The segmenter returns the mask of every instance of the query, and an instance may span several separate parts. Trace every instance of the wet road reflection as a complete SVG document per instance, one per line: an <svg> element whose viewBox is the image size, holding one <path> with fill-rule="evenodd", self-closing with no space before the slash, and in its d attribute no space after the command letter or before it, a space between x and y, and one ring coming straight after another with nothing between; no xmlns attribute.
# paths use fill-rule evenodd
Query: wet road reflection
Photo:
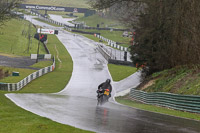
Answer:
<svg viewBox="0 0 200 133"><path fill-rule="evenodd" d="M51 94L16 94L10 94L6 95L20 106L25 107L25 109L42 116L47 117L55 121L65 124L69 124L76 127L97 132L106 133L167 133L197 133L200 131L199 122L158 114L153 113L139 110L124 106L109 102L102 106L96 106L97 102L96 99L90 98L70 96L65 95Z"/></svg>

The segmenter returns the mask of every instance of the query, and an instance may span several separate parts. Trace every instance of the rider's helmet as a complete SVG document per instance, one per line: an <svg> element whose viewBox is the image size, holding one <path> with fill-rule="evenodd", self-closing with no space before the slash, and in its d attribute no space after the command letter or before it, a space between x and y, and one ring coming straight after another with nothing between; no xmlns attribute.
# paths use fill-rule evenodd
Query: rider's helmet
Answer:
<svg viewBox="0 0 200 133"><path fill-rule="evenodd" d="M109 83L109 85L111 81L112 80L108 79L107 78L106 83Z"/></svg>

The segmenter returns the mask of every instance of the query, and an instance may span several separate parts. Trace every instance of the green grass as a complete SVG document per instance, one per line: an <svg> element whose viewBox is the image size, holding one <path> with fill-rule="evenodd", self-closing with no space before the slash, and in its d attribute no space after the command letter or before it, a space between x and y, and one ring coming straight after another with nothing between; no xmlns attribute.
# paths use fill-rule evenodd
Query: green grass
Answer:
<svg viewBox="0 0 200 133"><path fill-rule="evenodd" d="M30 67L39 68L44 68L45 67L50 66L54 63L51 61L38 61L40 62L34 64L34 65L30 66Z"/></svg>
<svg viewBox="0 0 200 133"><path fill-rule="evenodd" d="M23 56L30 56L30 53L37 53L38 42L36 39L32 38L32 45L31 43L29 52L27 51L28 47L28 40L27 38L28 34L25 38L25 34L23 35L22 36L22 31L24 31L24 33L27 33L28 32L29 22L27 21L15 19L12 19L12 20L6 23L5 24L5 25L1 27L1 31L2 35L0 35L0 55L2 55L12 57L18 57L18 55ZM9 83L16 83L20 81L27 76L32 73L36 71L37 70L24 69L8 67L0 67L5 71L9 70L9 71L11 75L12 71L16 71L20 73L20 76L18 77L14 77L10 76L0 80L0 82ZM31 24L31 33L32 37L33 37L36 31L36 30ZM46 52L44 48L44 47L41 46L40 49L40 54L45 54ZM45 63L40 62L40 64L43 64L43 66L49 65L51 63L46 64L46 61Z"/></svg>
<svg viewBox="0 0 200 133"><path fill-rule="evenodd" d="M200 114L191 113L187 112L178 111L176 110L172 110L167 108L161 107L150 105L140 103L135 101L131 101L128 97L129 96L126 96L122 97L118 97L117 96L116 101L120 103L128 106L133 107L140 109L149 111L159 113L175 116L185 118L197 120L200 120Z"/></svg>
<svg viewBox="0 0 200 133"><path fill-rule="evenodd" d="M66 7L72 7L83 8L87 8L91 7L86 3L90 0L27 0L22 3L30 4L43 5L59 6Z"/></svg>
<svg viewBox="0 0 200 133"><path fill-rule="evenodd" d="M114 81L119 81L125 78L126 78L136 72L138 70L134 67L124 66L120 65L108 64L108 67L112 77Z"/></svg>
<svg viewBox="0 0 200 133"><path fill-rule="evenodd" d="M200 89L199 91L200 83L200 77L199 72L200 68L198 67L189 68L187 67L177 67L172 69L161 71L163 72L154 73L153 75L148 78L151 79L155 79L155 83L144 90L144 91L151 92L167 92L179 94L190 95L200 95Z"/></svg>
<svg viewBox="0 0 200 133"><path fill-rule="evenodd" d="M32 38L32 45L31 43L30 48L29 52L27 51L28 47L28 34L25 38L25 35L22 35L22 32L24 29L25 33L28 33L28 27L29 23L28 21L13 19L12 20L6 23L5 24L4 26L0 27L1 28L0 41L0 53L9 54L26 56L30 56L30 53L37 53L38 42L36 39ZM31 33L32 37L33 37L36 31L36 30L31 24ZM46 52L44 48L45 47L40 47L40 54L45 54Z"/></svg>
<svg viewBox="0 0 200 133"><path fill-rule="evenodd" d="M18 68L6 67L2 67L1 65L0 69L1 68L5 71L7 71L8 69L10 76L8 77L6 77L2 79L0 79L0 82L7 83L16 83L20 81L32 73L36 71L37 70L25 69ZM12 72L19 72L20 76L11 76L12 74Z"/></svg>
<svg viewBox="0 0 200 133"><path fill-rule="evenodd" d="M117 21L115 20L101 17L98 15L96 14L91 16L85 17L83 17L76 20L78 22L85 22L87 26L94 27L98 26L96 25L99 24L100 26L100 28L105 28L106 26L116 28L120 28L124 29L124 26ZM117 26L108 26L110 25L119 25Z"/></svg>

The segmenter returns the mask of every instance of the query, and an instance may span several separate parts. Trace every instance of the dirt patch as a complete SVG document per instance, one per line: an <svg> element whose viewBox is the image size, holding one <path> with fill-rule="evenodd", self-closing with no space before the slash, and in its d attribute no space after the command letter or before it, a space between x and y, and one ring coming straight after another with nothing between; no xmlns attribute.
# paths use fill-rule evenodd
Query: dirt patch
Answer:
<svg viewBox="0 0 200 133"><path fill-rule="evenodd" d="M147 82L142 86L141 85L140 90L143 90L151 86L155 83L156 79L153 79Z"/></svg>
<svg viewBox="0 0 200 133"><path fill-rule="evenodd" d="M170 91L170 93L176 93L181 87L186 86L187 83L190 82L195 81L198 77L198 70L196 74L196 72L189 73L181 79L174 84Z"/></svg>
<svg viewBox="0 0 200 133"><path fill-rule="evenodd" d="M138 89L143 91L147 88L153 85L154 83L155 85L156 80L160 77L156 77L154 78L150 77L148 78L147 78L137 87Z"/></svg>

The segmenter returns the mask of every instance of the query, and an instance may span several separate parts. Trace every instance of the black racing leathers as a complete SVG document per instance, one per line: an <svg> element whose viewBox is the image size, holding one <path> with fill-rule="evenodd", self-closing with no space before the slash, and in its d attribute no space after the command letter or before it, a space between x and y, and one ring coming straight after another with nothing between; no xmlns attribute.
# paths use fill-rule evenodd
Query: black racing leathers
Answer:
<svg viewBox="0 0 200 133"><path fill-rule="evenodd" d="M109 89L111 95L112 89L112 87L110 83L104 82L105 83L101 83L98 87L97 93L99 93L99 90L102 89L102 90ZM109 96L111 96L110 94Z"/></svg>

